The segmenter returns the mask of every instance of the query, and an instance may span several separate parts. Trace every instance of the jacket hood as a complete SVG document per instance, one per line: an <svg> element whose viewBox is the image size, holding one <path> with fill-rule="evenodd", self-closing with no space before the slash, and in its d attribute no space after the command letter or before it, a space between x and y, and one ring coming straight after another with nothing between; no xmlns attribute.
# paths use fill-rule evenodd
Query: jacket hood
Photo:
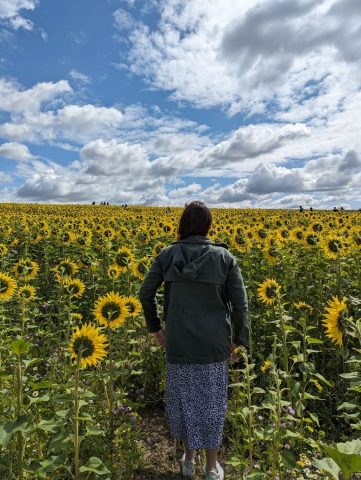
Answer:
<svg viewBox="0 0 361 480"><path fill-rule="evenodd" d="M179 253L180 255L176 262L173 265L173 270L180 279L185 280L195 280L199 275L203 268L210 258L211 250L209 247L205 247L205 251L195 258L191 258L191 253L189 249L184 244L180 243L179 246Z"/></svg>

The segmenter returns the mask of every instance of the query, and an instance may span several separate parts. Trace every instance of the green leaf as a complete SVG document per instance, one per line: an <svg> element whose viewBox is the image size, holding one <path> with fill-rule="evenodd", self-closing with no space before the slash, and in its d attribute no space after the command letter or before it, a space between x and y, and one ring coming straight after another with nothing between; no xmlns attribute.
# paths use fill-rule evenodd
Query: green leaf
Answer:
<svg viewBox="0 0 361 480"><path fill-rule="evenodd" d="M48 380L45 380L39 383L29 382L29 386L34 390L46 389L51 388L57 385L57 384L52 382Z"/></svg>
<svg viewBox="0 0 361 480"><path fill-rule="evenodd" d="M356 439L354 440L349 441L342 443L337 443L336 446L337 450L343 453L348 454L361 454L361 441L360 439Z"/></svg>
<svg viewBox="0 0 361 480"><path fill-rule="evenodd" d="M25 432L28 426L28 419L26 415L22 415L14 422L9 422L0 424L0 445L6 448L11 440L12 436L15 432L20 431Z"/></svg>
<svg viewBox="0 0 361 480"><path fill-rule="evenodd" d="M315 414L310 412L309 415L310 417L313 421L315 423L319 426L317 427L320 427L318 416Z"/></svg>
<svg viewBox="0 0 361 480"><path fill-rule="evenodd" d="M69 437L64 431L60 431L60 432L54 435L51 439L49 443L49 451L55 453L60 452L64 452L64 450L70 450L72 447L71 441Z"/></svg>
<svg viewBox="0 0 361 480"><path fill-rule="evenodd" d="M286 468L292 469L296 468L297 464L296 463L296 459L291 451L287 450L286 450L281 453L280 453L282 460L283 463Z"/></svg>
<svg viewBox="0 0 361 480"><path fill-rule="evenodd" d="M100 428L96 426L86 425L86 436L93 436L102 435L104 432Z"/></svg>
<svg viewBox="0 0 361 480"><path fill-rule="evenodd" d="M346 410L352 410L356 408L358 408L359 405L355 403L348 402L343 402L339 407L338 405L337 410L341 410L345 409Z"/></svg>
<svg viewBox="0 0 361 480"><path fill-rule="evenodd" d="M266 393L265 390L259 387L254 387L252 391L252 395L254 393Z"/></svg>
<svg viewBox="0 0 361 480"><path fill-rule="evenodd" d="M22 338L18 338L11 343L11 350L14 354L19 355L26 353L29 351L31 344L23 339Z"/></svg>
<svg viewBox="0 0 361 480"><path fill-rule="evenodd" d="M47 393L46 395L39 397L30 397L30 401L29 404L31 405L35 403L37 403L46 402L50 400L50 397Z"/></svg>
<svg viewBox="0 0 361 480"><path fill-rule="evenodd" d="M82 473L83 472L91 472L95 473L99 475L104 475L110 473L111 473L108 469L102 462L99 458L95 457L90 457L88 461L85 465L80 467L79 471Z"/></svg>
<svg viewBox="0 0 361 480"><path fill-rule="evenodd" d="M319 467L318 468L323 470L332 475L335 480L339 480L339 474L341 471L339 467L333 459L331 458L326 457L321 460L315 459L314 462L315 466Z"/></svg>
<svg viewBox="0 0 361 480"><path fill-rule="evenodd" d="M48 431L53 433L57 433L59 430L61 422L60 420L53 418L54 419L46 420L41 420L37 426L41 429L45 431Z"/></svg>
<svg viewBox="0 0 361 480"><path fill-rule="evenodd" d="M330 447L325 447L325 450L330 457L335 461L340 468L343 474L349 476L354 473L361 472L361 456L357 454L351 454L342 452L337 449ZM351 443L350 441L346 443Z"/></svg>
<svg viewBox="0 0 361 480"><path fill-rule="evenodd" d="M58 456L52 456L46 460L40 461L36 461L31 463L29 470L38 474L43 475L49 473L53 473L59 468L64 466L66 461L66 454L62 454ZM42 478L48 477L47 476Z"/></svg>
<svg viewBox="0 0 361 480"><path fill-rule="evenodd" d="M325 343L321 340L316 338L310 337L306 339L307 343L310 344L322 344Z"/></svg>

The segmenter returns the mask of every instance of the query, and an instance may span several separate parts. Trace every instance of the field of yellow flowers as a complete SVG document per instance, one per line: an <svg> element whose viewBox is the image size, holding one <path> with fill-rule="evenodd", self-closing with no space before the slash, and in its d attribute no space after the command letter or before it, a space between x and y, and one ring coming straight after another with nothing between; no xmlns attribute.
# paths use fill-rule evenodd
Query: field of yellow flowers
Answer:
<svg viewBox="0 0 361 480"><path fill-rule="evenodd" d="M1 204L0 211L0 478L5 480L40 479L65 480L175 478L171 472L162 476L144 477L139 474L144 461L141 423L143 411L162 406L164 389L164 352L147 332L138 297L139 287L155 254L175 240L181 208L174 208L167 214L165 208L62 205ZM226 243L239 262L249 297L251 345L250 352L239 349L241 360L230 369L228 409L224 432L228 455L224 460L228 479L360 479L361 463L361 212L213 209L213 224L209 236L213 241ZM162 291L157 301L161 310Z"/></svg>

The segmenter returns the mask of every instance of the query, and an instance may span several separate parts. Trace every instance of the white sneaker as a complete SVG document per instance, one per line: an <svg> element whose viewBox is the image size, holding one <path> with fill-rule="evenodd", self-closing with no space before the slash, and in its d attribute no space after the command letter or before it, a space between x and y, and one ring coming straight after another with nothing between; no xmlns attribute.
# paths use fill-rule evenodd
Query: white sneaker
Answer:
<svg viewBox="0 0 361 480"><path fill-rule="evenodd" d="M194 477L195 473L195 462L193 461L185 461L185 453L183 453L183 455L180 461L181 465L181 473L183 477L190 478Z"/></svg>
<svg viewBox="0 0 361 480"><path fill-rule="evenodd" d="M224 478L224 471L218 461L216 461L217 471L217 473L213 471L208 471L205 478L207 480L223 480Z"/></svg>

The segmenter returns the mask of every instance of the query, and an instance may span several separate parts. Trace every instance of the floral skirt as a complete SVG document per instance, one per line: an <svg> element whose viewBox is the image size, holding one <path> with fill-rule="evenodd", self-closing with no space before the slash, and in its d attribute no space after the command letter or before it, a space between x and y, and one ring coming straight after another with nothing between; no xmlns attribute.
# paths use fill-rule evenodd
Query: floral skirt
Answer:
<svg viewBox="0 0 361 480"><path fill-rule="evenodd" d="M190 449L219 449L221 444L225 417L227 409L228 370L229 360L207 364L180 364L166 362L165 403L166 417L171 435L179 439L186 439Z"/></svg>

